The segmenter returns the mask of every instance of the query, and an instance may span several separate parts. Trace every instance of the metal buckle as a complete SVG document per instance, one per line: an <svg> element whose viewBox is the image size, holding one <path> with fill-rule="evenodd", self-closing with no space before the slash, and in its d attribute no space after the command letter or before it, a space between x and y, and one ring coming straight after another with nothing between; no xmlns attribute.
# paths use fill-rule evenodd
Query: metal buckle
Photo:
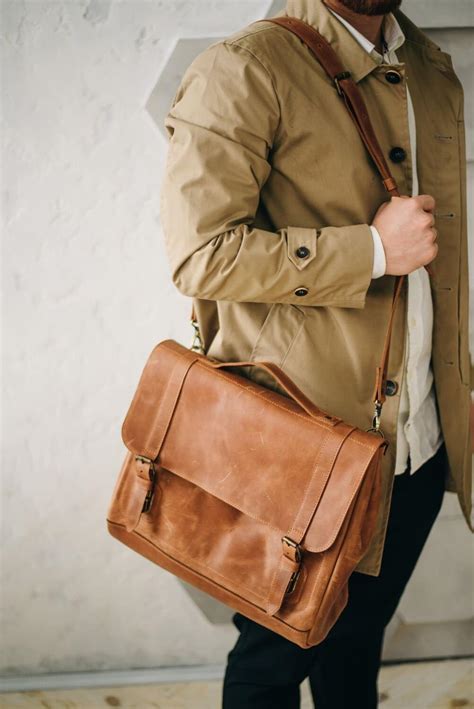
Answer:
<svg viewBox="0 0 474 709"><path fill-rule="evenodd" d="M300 564L302 557L302 551L300 545L293 540L287 536L283 536L282 538L282 542L288 546L289 546L294 549L295 555L295 561Z"/></svg>
<svg viewBox="0 0 474 709"><path fill-rule="evenodd" d="M378 434L383 438L385 437L380 427L380 422L382 407L382 402L376 399L375 406L374 415L372 421L372 427L366 430L368 432L372 432Z"/></svg>
<svg viewBox="0 0 474 709"><path fill-rule="evenodd" d="M340 81L351 77L351 72L347 71L343 71L335 75L334 80L338 94L343 97L343 93L342 91L339 83Z"/></svg>
<svg viewBox="0 0 474 709"><path fill-rule="evenodd" d="M293 572L291 576L285 591L285 595L292 593L297 583L301 570L302 550L300 545L296 542L287 536L282 536L282 542L293 549L294 551L295 562L299 564L298 568Z"/></svg>
<svg viewBox="0 0 474 709"><path fill-rule="evenodd" d="M153 500L156 478L156 472L155 461L147 457L140 455L136 455L134 459L145 463L149 463L149 478L151 482L151 485L146 494L144 501L143 506L141 511L147 513L150 508Z"/></svg>

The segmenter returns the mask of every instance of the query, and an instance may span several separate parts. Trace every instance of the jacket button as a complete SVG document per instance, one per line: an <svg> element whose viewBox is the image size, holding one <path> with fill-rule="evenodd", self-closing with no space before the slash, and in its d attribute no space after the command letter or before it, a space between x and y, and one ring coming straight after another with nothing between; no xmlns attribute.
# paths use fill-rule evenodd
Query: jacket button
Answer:
<svg viewBox="0 0 474 709"><path fill-rule="evenodd" d="M398 383L392 380L387 380L385 384L385 394L388 396L392 396L396 394L398 390Z"/></svg>
<svg viewBox="0 0 474 709"><path fill-rule="evenodd" d="M406 157L406 153L404 149L400 147L393 147L390 151L389 156L391 160L395 163L401 163Z"/></svg>
<svg viewBox="0 0 474 709"><path fill-rule="evenodd" d="M303 259L308 257L310 253L309 249L305 246L301 246L296 249L295 253L298 258L302 258Z"/></svg>
<svg viewBox="0 0 474 709"><path fill-rule="evenodd" d="M385 78L389 83L394 84L399 84L402 79L401 75L398 71L394 70L388 70L385 74Z"/></svg>
<svg viewBox="0 0 474 709"><path fill-rule="evenodd" d="M308 288L304 287L305 286L301 286L294 291L294 295L299 296L303 296L307 295L309 291Z"/></svg>

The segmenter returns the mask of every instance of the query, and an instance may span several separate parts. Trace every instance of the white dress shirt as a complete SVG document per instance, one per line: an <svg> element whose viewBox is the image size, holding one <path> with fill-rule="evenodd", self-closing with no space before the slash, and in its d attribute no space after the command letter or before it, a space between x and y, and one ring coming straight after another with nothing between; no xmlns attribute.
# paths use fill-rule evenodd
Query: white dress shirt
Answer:
<svg viewBox="0 0 474 709"><path fill-rule="evenodd" d="M430 283L426 269L421 267L408 275L407 333L405 356L405 375L402 382L397 430L397 444L395 474L404 473L410 460L410 473L414 473L425 462L436 453L443 441L437 408L431 362L433 311ZM398 22L391 12L384 16L382 30L384 41L383 56L375 49L375 45L332 9L328 8L378 64L399 64L395 51L403 44L405 38ZM413 169L412 196L419 195L416 158L416 128L414 111L409 89L406 85L410 149ZM374 245L373 279L384 275L386 266L383 244L376 228L371 226Z"/></svg>

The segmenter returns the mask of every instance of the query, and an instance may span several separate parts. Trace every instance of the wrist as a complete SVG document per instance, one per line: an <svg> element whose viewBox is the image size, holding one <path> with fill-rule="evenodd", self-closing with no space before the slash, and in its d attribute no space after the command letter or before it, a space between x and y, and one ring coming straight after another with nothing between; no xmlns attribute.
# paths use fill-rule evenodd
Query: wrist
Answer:
<svg viewBox="0 0 474 709"><path fill-rule="evenodd" d="M383 276L386 272L386 258L383 243L379 233L376 227L370 224L370 228L373 240L373 250L374 256L373 261L372 280Z"/></svg>

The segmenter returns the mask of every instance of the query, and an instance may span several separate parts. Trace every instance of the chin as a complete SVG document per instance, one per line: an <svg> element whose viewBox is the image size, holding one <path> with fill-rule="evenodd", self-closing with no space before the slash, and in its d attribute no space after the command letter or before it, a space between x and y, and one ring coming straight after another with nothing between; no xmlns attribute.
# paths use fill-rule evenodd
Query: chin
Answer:
<svg viewBox="0 0 474 709"><path fill-rule="evenodd" d="M356 13L366 15L384 15L394 11L400 7L402 0L339 0L341 4Z"/></svg>

